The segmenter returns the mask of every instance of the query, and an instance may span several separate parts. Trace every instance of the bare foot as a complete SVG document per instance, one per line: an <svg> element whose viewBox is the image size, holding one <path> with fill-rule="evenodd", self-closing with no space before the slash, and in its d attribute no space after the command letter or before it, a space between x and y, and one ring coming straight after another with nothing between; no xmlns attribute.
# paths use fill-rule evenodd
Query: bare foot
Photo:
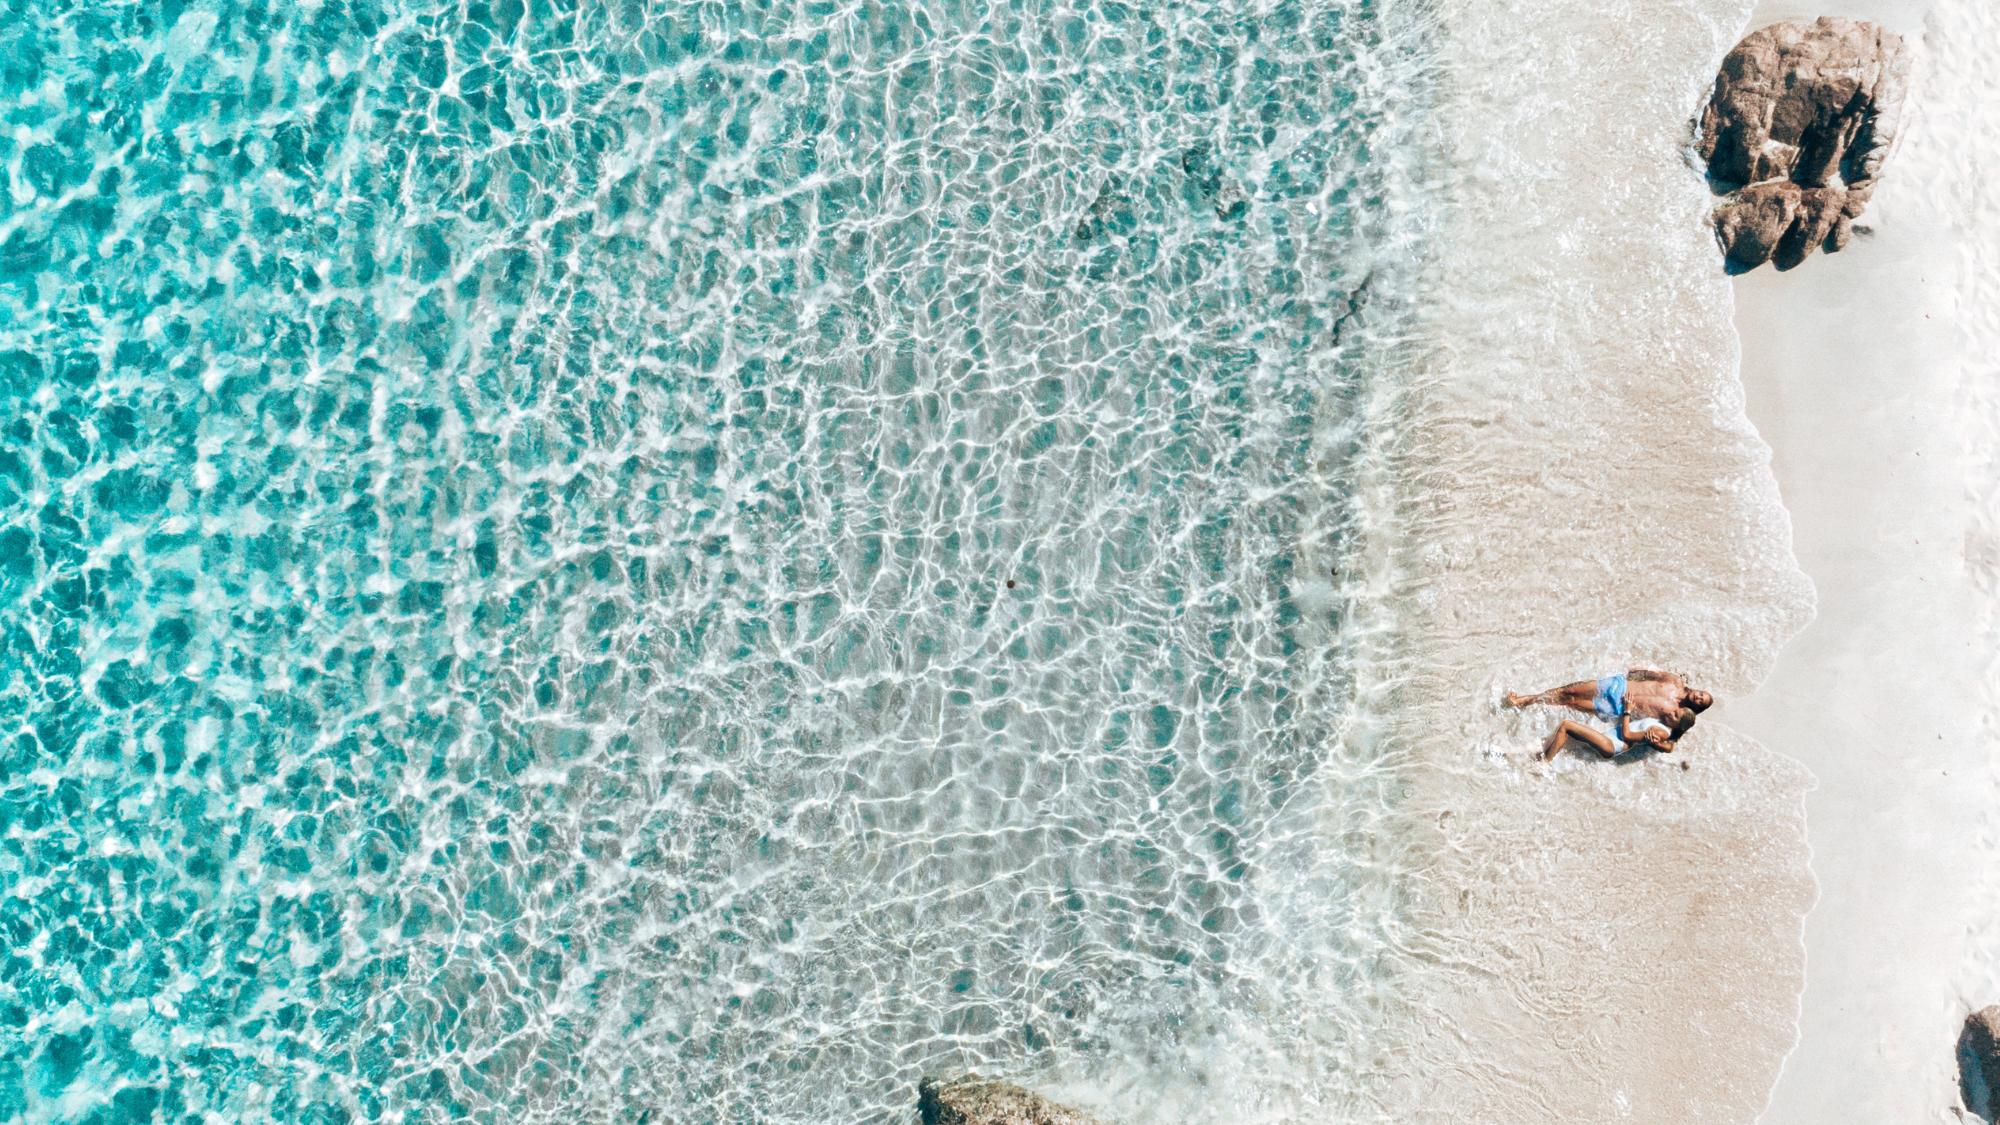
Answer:
<svg viewBox="0 0 2000 1125"><path fill-rule="evenodd" d="M1505 698L1506 706L1517 708L1524 707L1531 701L1533 697L1520 695L1512 692L1507 692Z"/></svg>

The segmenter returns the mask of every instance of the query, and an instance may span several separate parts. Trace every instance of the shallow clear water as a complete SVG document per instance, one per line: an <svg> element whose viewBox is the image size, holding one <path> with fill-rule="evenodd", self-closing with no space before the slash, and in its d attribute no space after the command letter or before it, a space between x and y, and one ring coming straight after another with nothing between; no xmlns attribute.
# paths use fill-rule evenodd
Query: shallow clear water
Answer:
<svg viewBox="0 0 2000 1125"><path fill-rule="evenodd" d="M904 1120L920 1073L968 1067L1041 1082L1145 1073L1202 1089L1177 1115L1232 1120L1356 1096L1341 1060L1373 1018L1367 833L1387 783L1332 750L1348 675L1325 571L1340 539L1342 426L1358 375L1351 336L1378 198L1368 148L1391 55L1371 6L1214 3L1157 11L1115 4L191 4L13 7L0 26L7 194L0 198L0 549L5 735L0 752L0 1120Z"/></svg>

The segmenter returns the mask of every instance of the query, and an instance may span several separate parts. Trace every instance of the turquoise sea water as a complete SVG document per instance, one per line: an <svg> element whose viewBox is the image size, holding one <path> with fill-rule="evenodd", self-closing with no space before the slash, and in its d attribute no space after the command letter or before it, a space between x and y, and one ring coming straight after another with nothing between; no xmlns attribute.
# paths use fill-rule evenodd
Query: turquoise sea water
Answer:
<svg viewBox="0 0 2000 1125"><path fill-rule="evenodd" d="M1281 1097L1338 1100L1331 1067L1368 974L1350 830L1376 807L1365 766L1332 761L1346 675L1333 599L1314 595L1341 531L1340 441L1373 211L1370 83L1387 50L1369 4L869 3L13 3L0 16L0 396L0 1121L906 1121L919 1074L970 1067L1023 1080L1174 1074L1211 1089L1218 1120Z"/></svg>

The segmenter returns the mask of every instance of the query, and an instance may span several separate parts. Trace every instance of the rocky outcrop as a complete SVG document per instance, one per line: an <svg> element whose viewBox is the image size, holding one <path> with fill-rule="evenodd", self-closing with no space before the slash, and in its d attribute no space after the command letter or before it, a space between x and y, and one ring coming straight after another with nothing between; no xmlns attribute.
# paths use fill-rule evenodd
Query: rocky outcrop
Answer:
<svg viewBox="0 0 2000 1125"><path fill-rule="evenodd" d="M1788 271L1820 247L1831 253L1845 247L1879 177L1892 142L1905 91L1909 60L1901 37L1869 22L1824 16L1810 26L1778 23L1750 34L1726 56L1700 123L1697 152L1706 163L1712 191L1725 197L1715 211L1716 230L1731 271L1740 273L1769 261Z"/></svg>
<svg viewBox="0 0 2000 1125"><path fill-rule="evenodd" d="M1101 1125L1096 1119L1086 1114L1057 1104L1029 1091L1005 1082L983 1080L969 1075L948 1081L925 1077L919 1084L919 1111L922 1125Z"/></svg>
<svg viewBox="0 0 2000 1125"><path fill-rule="evenodd" d="M1984 1120L1993 1121L2000 1108L2000 1051L2000 1005L1994 1005L1968 1016L1958 1046L1961 1094L1965 1108Z"/></svg>

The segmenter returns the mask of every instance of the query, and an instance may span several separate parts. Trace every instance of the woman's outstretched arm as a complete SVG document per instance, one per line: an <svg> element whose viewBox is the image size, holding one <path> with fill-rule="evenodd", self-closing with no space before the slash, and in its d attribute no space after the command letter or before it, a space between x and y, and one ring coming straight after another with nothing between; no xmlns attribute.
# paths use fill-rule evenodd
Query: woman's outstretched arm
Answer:
<svg viewBox="0 0 2000 1125"><path fill-rule="evenodd" d="M1619 752L1617 746L1610 737L1579 722L1565 719L1552 733L1541 756L1542 761L1550 760L1564 749L1574 740L1590 746L1606 758L1616 757Z"/></svg>

